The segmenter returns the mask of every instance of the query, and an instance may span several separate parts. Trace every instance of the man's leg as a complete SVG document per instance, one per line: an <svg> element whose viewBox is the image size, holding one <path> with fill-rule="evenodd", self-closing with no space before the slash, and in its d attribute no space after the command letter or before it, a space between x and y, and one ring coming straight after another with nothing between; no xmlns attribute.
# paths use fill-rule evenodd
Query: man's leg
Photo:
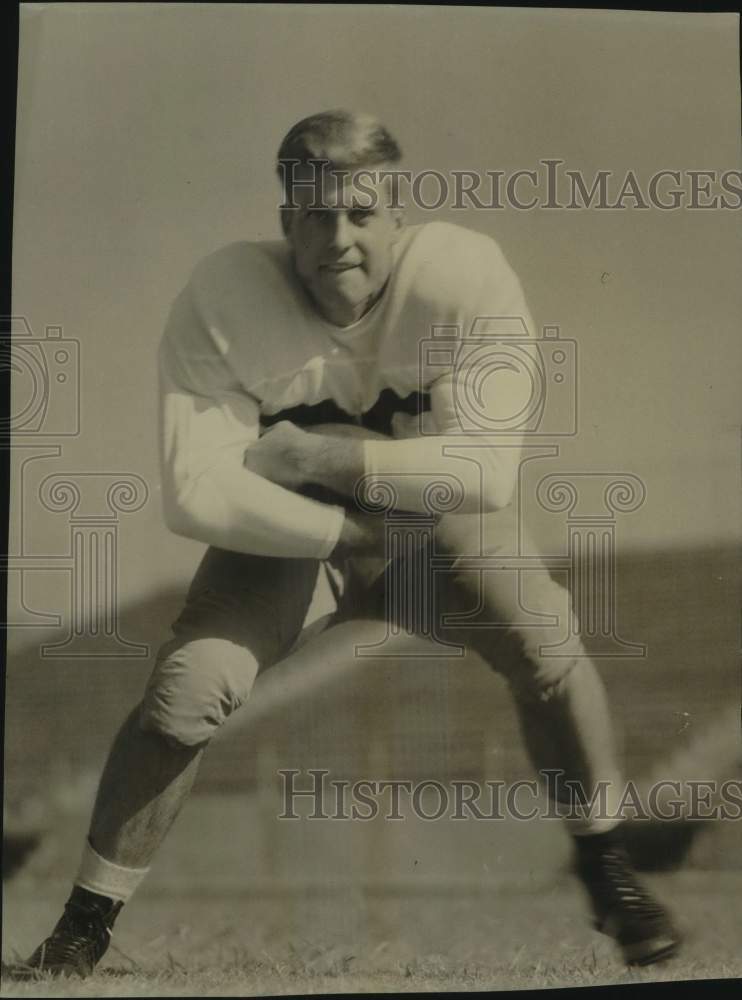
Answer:
<svg viewBox="0 0 742 1000"><path fill-rule="evenodd" d="M192 582L183 612L173 626L174 637L161 647L142 703L130 715L115 740L100 783L80 870L64 914L50 937L34 953L27 964L29 971L44 970L64 975L89 973L105 952L115 918L146 873L153 854L164 839L192 787L203 751L216 730L247 698L257 673L286 655L303 624L312 596L319 566L316 561L269 559L209 548Z"/></svg>
<svg viewBox="0 0 742 1000"><path fill-rule="evenodd" d="M559 648L560 657L541 653L540 647L549 641L544 629L524 623L529 611L551 616L573 615L568 594L538 561L534 547L521 527L519 543L515 510L507 508L494 514L446 517L439 524L436 539L441 549L454 558L450 574L444 573L437 589L441 605L438 612L458 614L459 623L440 629L443 638L462 641L479 652L492 667L505 676L513 693L527 749L538 772L562 772L549 789L557 808L570 814L567 820L576 846L578 872L589 894L598 926L616 937L628 962L648 963L675 953L679 938L666 913L637 881L624 849L619 811L621 778L604 687L579 638L577 627L570 630L569 642ZM486 555L486 569L466 568L466 556ZM520 553L530 553L519 572L512 569L512 559ZM517 573L521 574L528 611L521 607ZM596 809L578 808L594 800Z"/></svg>
<svg viewBox="0 0 742 1000"><path fill-rule="evenodd" d="M204 750L204 746L186 746L166 742L159 734L143 730L141 724L141 706L137 706L127 719L113 743L99 787L90 826L89 843L98 855L113 863L129 869L145 869L176 818L193 785ZM257 670L257 663L247 650L243 659L245 688L249 689Z"/></svg>

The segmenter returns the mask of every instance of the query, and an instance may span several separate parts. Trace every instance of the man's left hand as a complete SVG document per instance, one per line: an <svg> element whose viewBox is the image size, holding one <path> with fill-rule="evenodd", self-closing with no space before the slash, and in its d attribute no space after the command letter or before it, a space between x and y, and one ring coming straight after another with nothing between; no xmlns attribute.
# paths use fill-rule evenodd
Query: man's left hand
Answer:
<svg viewBox="0 0 742 1000"><path fill-rule="evenodd" d="M289 421L280 421L271 427L254 443L245 450L243 461L244 467L260 476L288 489L295 490L308 483L306 458L316 439Z"/></svg>

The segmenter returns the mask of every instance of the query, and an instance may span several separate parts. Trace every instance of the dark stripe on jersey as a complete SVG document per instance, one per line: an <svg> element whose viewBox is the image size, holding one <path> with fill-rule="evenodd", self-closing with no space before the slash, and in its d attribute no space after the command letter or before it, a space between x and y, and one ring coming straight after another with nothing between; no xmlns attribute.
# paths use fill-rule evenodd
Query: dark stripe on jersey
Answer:
<svg viewBox="0 0 742 1000"><path fill-rule="evenodd" d="M381 393L374 405L359 417L355 417L345 411L332 400L325 400L320 403L312 405L303 404L282 410L272 415L261 415L261 424L264 429L282 420L288 420L301 427L315 426L319 424L353 424L382 434L391 435L391 424L394 414L398 412L416 416L430 410L430 393L411 392L407 397L402 398L390 388L386 388Z"/></svg>

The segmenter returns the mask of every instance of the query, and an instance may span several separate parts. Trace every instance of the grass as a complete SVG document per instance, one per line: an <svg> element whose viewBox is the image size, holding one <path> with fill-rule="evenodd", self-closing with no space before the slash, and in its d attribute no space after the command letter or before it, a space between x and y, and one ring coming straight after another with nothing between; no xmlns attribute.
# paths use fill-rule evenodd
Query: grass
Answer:
<svg viewBox="0 0 742 1000"><path fill-rule="evenodd" d="M582 967L550 967L548 962L532 969L508 970L506 975L496 975L488 968L467 967L454 971L429 971L430 961L426 960L397 972L352 974L347 973L285 972L281 966L239 965L226 969L163 972L146 975L102 973L77 985L44 982L3 991L2 996L55 997L248 996L377 993L484 991L603 985L608 982L614 985L676 980L676 976L665 973L648 973L632 972L609 979L596 975L590 959ZM698 980L711 977L701 968L684 978ZM713 978L720 978L722 973L714 973Z"/></svg>
<svg viewBox="0 0 742 1000"><path fill-rule="evenodd" d="M589 929L581 897L570 879L559 876L550 888L535 892L512 889L491 893L364 897L352 893L272 898L175 894L144 896L122 916L115 940L100 971L87 981L2 982L0 993L3 997L172 996L249 996L294 994L519 989L742 977L742 959L738 954L742 880L738 874L688 872L653 878L653 883L676 911L687 937L683 953L670 962L645 969L626 969L609 940ZM25 927L49 923L50 904L41 897L25 900ZM13 959L13 948L6 948L6 959Z"/></svg>
<svg viewBox="0 0 742 1000"><path fill-rule="evenodd" d="M592 930L581 889L568 870L568 842L560 824L532 823L340 823L279 822L276 805L254 796L195 796L191 798L142 888L118 918L114 941L98 972L88 980L17 983L2 977L1 997L176 996L229 996L518 989L741 977L742 871L736 859L737 829L726 828L700 836L683 870L645 878L673 911L686 940L681 955L665 964L630 970L623 965L612 941ZM87 823L88 806L60 819L3 893L3 960L8 963L28 955L50 930L67 896Z"/></svg>

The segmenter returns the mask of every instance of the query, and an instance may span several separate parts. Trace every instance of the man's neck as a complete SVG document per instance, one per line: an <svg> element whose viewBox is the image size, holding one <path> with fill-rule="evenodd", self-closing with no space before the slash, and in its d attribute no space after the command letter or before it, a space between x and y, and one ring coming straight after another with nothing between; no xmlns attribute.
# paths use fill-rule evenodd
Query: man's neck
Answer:
<svg viewBox="0 0 742 1000"><path fill-rule="evenodd" d="M311 295L307 288L307 293L312 300L315 308L322 317L335 326L342 328L350 327L361 320L376 304L382 297L387 287L389 278L383 286L361 303L355 306L346 306L339 305L336 309L328 310L322 307Z"/></svg>

